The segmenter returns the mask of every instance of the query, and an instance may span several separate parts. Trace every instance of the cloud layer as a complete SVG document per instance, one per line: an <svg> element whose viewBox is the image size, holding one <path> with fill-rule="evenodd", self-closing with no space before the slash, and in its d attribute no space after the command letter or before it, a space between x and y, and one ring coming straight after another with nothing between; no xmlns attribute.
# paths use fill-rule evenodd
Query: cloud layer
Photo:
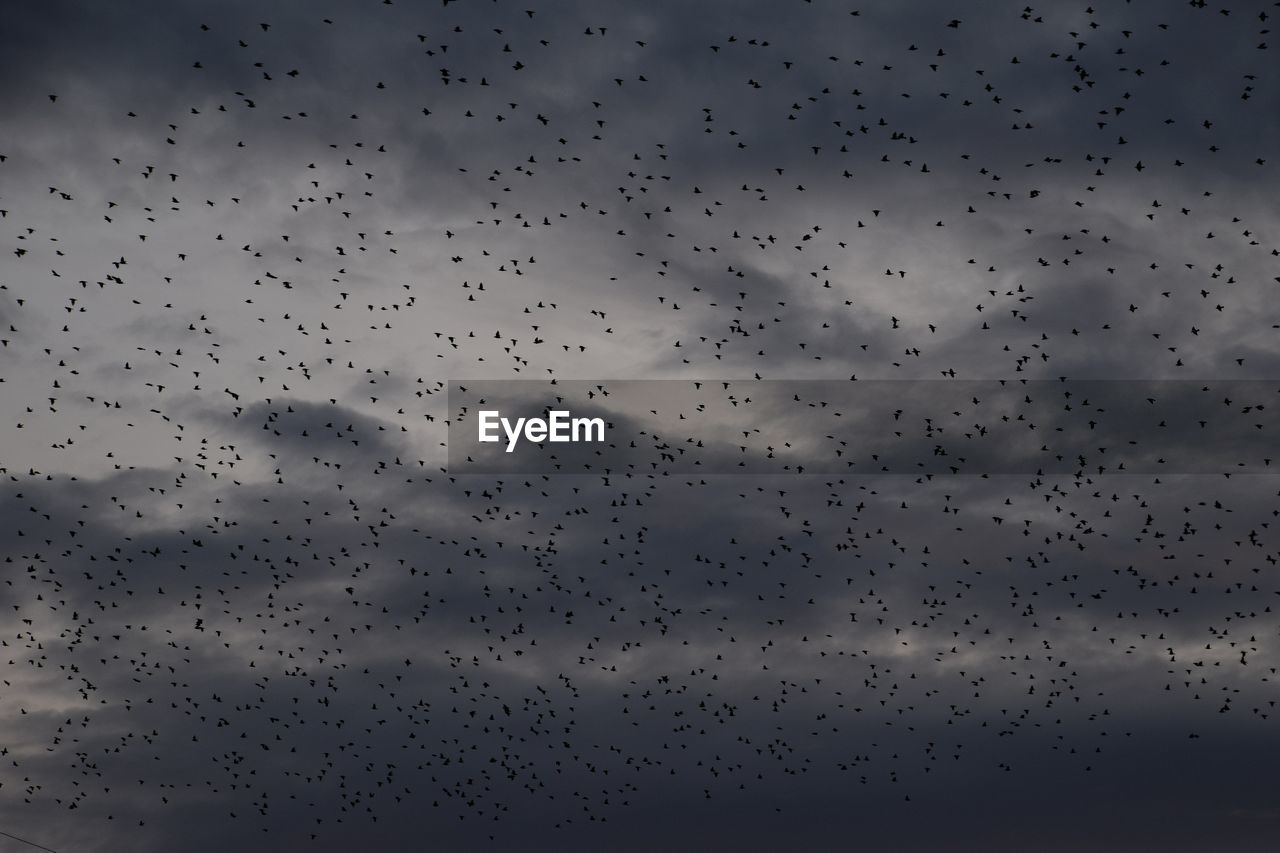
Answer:
<svg viewBox="0 0 1280 853"><path fill-rule="evenodd" d="M1273 182L1278 131L1269 12L1206 3L964 7L928 2L851 9L827 2L520 5L460 1L429 7L383 1L271 9L248 3L39 4L12 10L0 39L0 403L0 550L5 566L0 712L0 829L55 850L650 849L1268 849L1277 824L1265 760L1276 752L1275 477L1232 474L1238 455L1269 459L1280 354ZM1039 423L1069 443L1153 441L1140 473L1032 466L1012 440L987 441L972 473L713 475L672 464L588 474L462 473L448 456L457 415L449 382L679 380L759 394L746 442L765 449L811 427L818 445L839 439L802 398L816 386L874 387L951 416L976 380L1047 389L1062 382L1159 389L1183 464L1165 475L1141 394L1048 413ZM899 462L935 462L932 426L915 419ZM898 447L895 428L852 402L857 435ZM1223 421L1188 427L1203 386Z"/></svg>

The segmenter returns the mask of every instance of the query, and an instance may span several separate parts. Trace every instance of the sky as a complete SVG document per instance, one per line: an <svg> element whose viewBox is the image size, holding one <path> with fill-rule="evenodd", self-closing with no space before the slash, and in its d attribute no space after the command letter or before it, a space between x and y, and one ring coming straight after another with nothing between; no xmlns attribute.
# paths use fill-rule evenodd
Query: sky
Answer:
<svg viewBox="0 0 1280 853"><path fill-rule="evenodd" d="M1280 411L1280 219L1275 212L1280 116L1271 3L1105 3L571 2L55 3L8 9L0 48L0 851L429 850L1271 850L1280 822L1270 768L1279 753L1276 413ZM473 412L505 396L544 403L558 395L610 420L614 443L563 462L534 445L472 465Z"/></svg>

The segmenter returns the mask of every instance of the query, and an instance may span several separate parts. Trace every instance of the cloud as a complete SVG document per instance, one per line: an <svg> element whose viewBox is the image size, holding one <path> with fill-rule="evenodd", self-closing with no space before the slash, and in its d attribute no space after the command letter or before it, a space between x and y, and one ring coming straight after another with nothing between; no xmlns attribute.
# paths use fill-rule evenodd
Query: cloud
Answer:
<svg viewBox="0 0 1280 853"><path fill-rule="evenodd" d="M254 4L17 8L0 38L3 107L0 289L0 558L6 562L0 827L54 849L505 848L947 848L1262 849L1269 826L1263 767L1270 752L1275 488L1270 476L1220 476L1241 455L1267 455L1275 360L1269 92L1265 20L1220 8L881 7L573 4L529 9L460 2L264 9ZM830 398L802 380L884 380L880 402L832 404L899 474L718 475L666 466L589 475L460 472L450 461L449 380L697 380L763 390L758 375L784 390L751 407L752 443L827 448L840 431L793 396ZM993 425L1022 404L1013 395L969 405L966 380L1030 380L1037 393L1064 378L1119 390L1107 402L1036 408L1039 432L1072 447L1142 442L1130 474L1034 465L1041 443ZM992 422L971 477L916 465L939 441L918 418L898 429L881 422L888 404ZM679 396L658 385L639 407L592 401L622 427L679 442L694 434ZM718 399L701 422L709 461L735 459L739 423ZM1167 474L1154 459L1190 447L1186 464ZM1152 428L1145 397L1157 396L1168 427Z"/></svg>

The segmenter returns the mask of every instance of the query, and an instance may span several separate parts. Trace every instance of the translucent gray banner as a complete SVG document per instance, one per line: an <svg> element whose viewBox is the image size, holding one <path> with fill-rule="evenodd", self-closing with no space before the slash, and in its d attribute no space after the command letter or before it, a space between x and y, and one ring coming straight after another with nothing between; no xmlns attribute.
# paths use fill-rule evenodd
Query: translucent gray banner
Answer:
<svg viewBox="0 0 1280 853"><path fill-rule="evenodd" d="M474 380L449 382L448 466L451 474L635 473L652 474L998 475L1003 474L1235 474L1272 472L1280 450L1280 381L1264 380L857 380Z"/></svg>

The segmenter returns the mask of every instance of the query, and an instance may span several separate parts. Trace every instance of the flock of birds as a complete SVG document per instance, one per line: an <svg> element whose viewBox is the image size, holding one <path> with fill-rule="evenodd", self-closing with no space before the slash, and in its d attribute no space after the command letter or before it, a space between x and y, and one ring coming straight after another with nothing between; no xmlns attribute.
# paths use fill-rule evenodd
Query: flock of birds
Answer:
<svg viewBox="0 0 1280 853"><path fill-rule="evenodd" d="M1130 742L1174 750L1227 733L1264 744L1275 737L1278 486L1269 469L1280 386L1280 255L1273 201L1277 87L1268 4L897 4L864 9L830 2L545 6L449 0L438 6L369 1L284 9L158 7L143 27L87 7L65 23L24 8L11 36L0 143L0 541L4 564L0 650L0 829L18 844L58 850L129 849L352 849L356 839L407 846L410 826L454 849L601 845L636 815L736 808L745 828L763 812L874 817L873 801L927 809L968 779L1024 773L1050 786L1105 773ZM587 472L473 473L453 463L450 382L588 380L590 404L610 412L603 382L674 379L733 410L765 384L775 389L769 424L742 439L770 454L807 429L852 458L858 438L834 438L826 398L796 380L896 380L934 404L945 424L891 410L898 385L880 383L876 440L914 439L899 468L704 476L668 451L643 466L598 464ZM1018 404L1064 380L1146 380L1140 397L1207 393L1208 405L1172 470L1102 468L1090 433L1103 407L1059 396L1043 420L1010 410L977 424L961 382L1000 383ZM1064 429L1094 455L998 470L1000 421L1045 447ZM937 449L991 429L985 457L959 471ZM1234 429L1255 468L1216 462ZM663 449L691 441L680 416L664 423Z"/></svg>

